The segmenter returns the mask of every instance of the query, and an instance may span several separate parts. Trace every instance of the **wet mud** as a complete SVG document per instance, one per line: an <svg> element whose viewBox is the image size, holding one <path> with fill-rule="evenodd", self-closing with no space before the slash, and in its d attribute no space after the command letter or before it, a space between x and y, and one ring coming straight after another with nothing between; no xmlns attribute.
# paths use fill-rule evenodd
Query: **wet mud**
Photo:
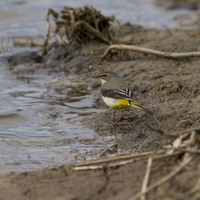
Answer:
<svg viewBox="0 0 200 200"><path fill-rule="evenodd" d="M50 46L50 53L45 56L41 56L40 52L32 52L24 54L13 55L3 59L10 65L10 69L14 74L22 76L28 73L61 73L66 75L66 79L70 74L75 74L85 79L88 84L93 88L93 96L96 107L107 108L107 111L100 113L94 113L90 116L86 116L82 122L84 126L92 128L101 136L116 136L114 142L118 144L118 149L117 153L136 153L150 151L159 149L167 144L171 144L172 139L162 135L148 128L147 124L166 133L193 127L199 127L200 123L200 58L185 58L173 59L133 52L120 52L109 57L103 60L98 57L95 50L100 54L105 50L106 44L98 40L85 46L81 49L69 46L60 45L55 43ZM5 186L0 190L0 199L37 199L127 199L140 190L146 167L146 161L139 161L139 162L126 165L115 169L105 170L83 171L78 172L64 166L51 169L45 169L37 172L13 173L0 176L0 183ZM200 43L199 30L163 30L147 29L142 27L129 24L124 24L120 29L116 26L117 38L124 41L143 47L169 52L185 52L200 51L199 43ZM133 89L135 100L155 113L151 116L138 109L132 109L122 112L117 112L116 117L119 121L117 124L113 123L113 113L102 101L100 94L100 85L99 81L91 78L91 76L105 70L114 71L126 80ZM150 194L149 198L160 199L167 197L174 199L182 195L193 187L198 178L196 167L191 167L189 171L186 170L180 173L176 178L161 186ZM173 169L176 164L173 160L164 159L154 163L152 171L152 181ZM62 84L56 83L53 88L64 92L65 88ZM199 163L199 158L194 162ZM9 193L10 189L13 193ZM167 195L164 191L168 191Z"/></svg>

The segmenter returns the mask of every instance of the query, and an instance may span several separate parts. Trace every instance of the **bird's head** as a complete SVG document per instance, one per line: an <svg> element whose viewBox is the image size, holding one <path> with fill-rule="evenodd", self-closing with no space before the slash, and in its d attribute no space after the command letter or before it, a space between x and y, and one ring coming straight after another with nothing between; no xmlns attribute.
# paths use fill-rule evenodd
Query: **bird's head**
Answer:
<svg viewBox="0 0 200 200"><path fill-rule="evenodd" d="M116 73L112 72L101 72L103 73L98 74L100 75L92 76L93 78L97 78L101 80L102 85L108 81L112 78L118 78L119 77Z"/></svg>

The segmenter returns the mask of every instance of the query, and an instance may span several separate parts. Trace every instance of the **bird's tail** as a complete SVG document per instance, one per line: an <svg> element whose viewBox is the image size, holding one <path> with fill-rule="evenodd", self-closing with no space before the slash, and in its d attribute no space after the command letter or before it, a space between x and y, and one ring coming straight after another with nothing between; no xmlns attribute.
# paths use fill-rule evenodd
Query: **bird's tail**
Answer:
<svg viewBox="0 0 200 200"><path fill-rule="evenodd" d="M135 107L143 110L147 113L151 115L153 115L153 112L146 108L138 104L137 102L133 101L131 103L132 108L133 107Z"/></svg>

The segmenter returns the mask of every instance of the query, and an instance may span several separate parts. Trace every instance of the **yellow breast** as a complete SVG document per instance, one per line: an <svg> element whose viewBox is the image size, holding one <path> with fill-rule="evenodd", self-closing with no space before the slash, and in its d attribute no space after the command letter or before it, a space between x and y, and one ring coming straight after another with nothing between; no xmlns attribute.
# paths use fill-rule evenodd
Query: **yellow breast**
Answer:
<svg viewBox="0 0 200 200"><path fill-rule="evenodd" d="M124 99L117 99L106 97L104 97L102 96L103 99L106 104L110 107L114 109L125 109L131 106L128 100Z"/></svg>
<svg viewBox="0 0 200 200"><path fill-rule="evenodd" d="M124 99L120 99L122 100L118 100L116 103L117 105L117 109L125 109L131 106L128 100Z"/></svg>

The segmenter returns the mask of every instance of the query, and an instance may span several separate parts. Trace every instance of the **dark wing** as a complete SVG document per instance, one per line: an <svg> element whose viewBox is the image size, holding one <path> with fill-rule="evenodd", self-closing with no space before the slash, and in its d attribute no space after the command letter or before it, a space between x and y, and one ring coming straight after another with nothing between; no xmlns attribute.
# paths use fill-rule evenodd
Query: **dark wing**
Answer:
<svg viewBox="0 0 200 200"><path fill-rule="evenodd" d="M119 99L126 99L132 101L133 99L133 93L131 89L127 88L125 89L110 89L112 90L107 89L103 89L101 92L103 96L108 97Z"/></svg>
<svg viewBox="0 0 200 200"><path fill-rule="evenodd" d="M133 91L131 89L127 88L125 89L110 89L112 90L103 89L101 92L103 96L108 97L119 99L124 99L128 100L131 105L131 102L134 101L133 98ZM142 109L149 114L153 115L153 112L152 112L146 108L142 106L135 102L134 103L134 107L137 107Z"/></svg>

